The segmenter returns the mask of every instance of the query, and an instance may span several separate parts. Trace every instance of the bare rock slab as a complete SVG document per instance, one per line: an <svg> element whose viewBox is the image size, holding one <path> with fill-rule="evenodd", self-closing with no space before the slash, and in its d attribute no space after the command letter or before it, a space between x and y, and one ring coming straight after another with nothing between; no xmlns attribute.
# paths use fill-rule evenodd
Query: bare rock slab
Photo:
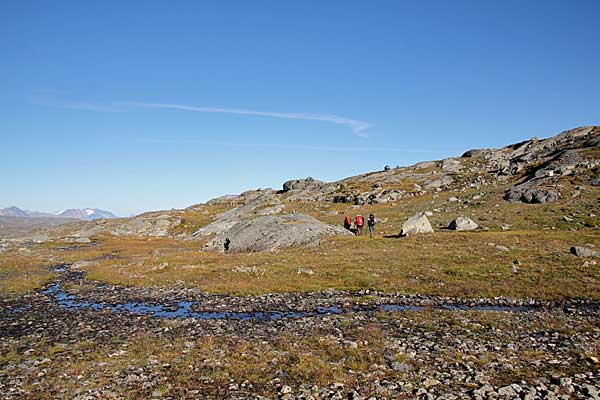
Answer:
<svg viewBox="0 0 600 400"><path fill-rule="evenodd" d="M205 250L212 250L223 251L225 239L230 238L230 251L242 252L270 251L283 248L299 246L318 245L324 237L337 235L352 236L349 231L341 227L325 224L310 216L302 214L289 214L280 216L271 215L240 221L219 235L205 246Z"/></svg>

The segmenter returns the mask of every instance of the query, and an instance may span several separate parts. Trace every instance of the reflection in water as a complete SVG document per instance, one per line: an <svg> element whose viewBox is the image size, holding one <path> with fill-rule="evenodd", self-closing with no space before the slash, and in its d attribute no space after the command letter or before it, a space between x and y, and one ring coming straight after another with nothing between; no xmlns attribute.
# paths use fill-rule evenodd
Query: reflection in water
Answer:
<svg viewBox="0 0 600 400"><path fill-rule="evenodd" d="M179 302L176 308L159 304L136 302L130 302L115 304L80 300L77 296L66 293L61 283L55 283L41 293L52 296L58 305L69 310L91 310L96 311L109 310L116 313L129 313L137 315L146 315L159 318L189 318L206 320L219 319L246 320L274 320L312 316L318 316L340 314L344 311L339 307L317 307L316 311L311 312L299 311L265 311L243 312L197 312L192 309L197 302L183 301ZM389 304L376 307L358 307L347 310L353 312L382 311L388 312L403 311L419 311L428 309L449 310L505 311L518 312L531 311L534 307L518 306L477 306L455 305L423 306L417 306L393 304Z"/></svg>

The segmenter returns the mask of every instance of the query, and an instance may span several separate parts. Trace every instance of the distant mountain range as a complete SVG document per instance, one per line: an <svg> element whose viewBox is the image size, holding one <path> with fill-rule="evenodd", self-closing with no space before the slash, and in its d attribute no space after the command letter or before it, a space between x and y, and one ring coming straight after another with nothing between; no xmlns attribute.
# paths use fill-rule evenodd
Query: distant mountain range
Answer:
<svg viewBox="0 0 600 400"><path fill-rule="evenodd" d="M89 221L99 219L119 218L111 212L105 210L88 208L80 209L68 209L54 214L35 211L24 210L14 206L2 209L0 209L0 216L5 216L21 218L56 218L84 220Z"/></svg>

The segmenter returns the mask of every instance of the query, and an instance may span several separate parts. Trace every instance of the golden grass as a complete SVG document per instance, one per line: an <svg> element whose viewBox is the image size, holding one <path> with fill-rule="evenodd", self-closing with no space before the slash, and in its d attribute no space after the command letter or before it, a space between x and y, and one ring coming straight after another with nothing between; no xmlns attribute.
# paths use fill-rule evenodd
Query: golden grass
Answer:
<svg viewBox="0 0 600 400"><path fill-rule="evenodd" d="M224 254L201 252L205 240L189 241L167 238L114 237L107 235L97 237L100 246L82 245L73 250L58 249L73 244L52 242L34 247L30 256L13 252L0 255L0 281L3 293L22 293L40 286L52 275L41 266L46 259L53 263L98 260L99 266L87 267L88 278L117 284L146 286L181 285L200 288L212 293L255 294L273 292L305 292L334 288L351 290L366 289L459 296L489 296L534 297L548 299L569 297L600 298L599 268L569 254L572 245L600 245L600 217L595 216L600 189L588 186L575 197L570 196L576 184L568 177L562 180L564 197L555 203L534 205L507 202L502 199L504 192L514 181L492 188L482 188L485 194L481 200L471 200L480 190L433 193L392 203L362 206L324 202L284 202L286 213L299 212L311 215L326 223L341 225L344 215L368 214L372 211L382 221L377 227L378 238L329 238L319 246L249 254ZM434 234L402 239L396 237L405 218L422 210L438 210L429 219L436 230ZM182 211L186 225L177 232L194 230L228 208L229 203L195 207ZM441 229L459 215L466 215L490 231L452 232ZM313 269L314 275L297 274L300 267ZM521 262L518 273L513 273L511 267L514 260ZM504 232L499 227L507 222L514 230ZM497 250L495 244L511 248L508 252ZM447 201L451 195L461 200L455 203ZM563 215L570 215L573 221L563 221Z"/></svg>
<svg viewBox="0 0 600 400"><path fill-rule="evenodd" d="M505 296L547 299L568 298L600 298L600 269L584 265L584 260L569 254L571 244L596 244L600 238L599 232L549 231L515 231L459 232L443 231L411 238L331 238L318 247L289 249L273 252L226 254L202 252L196 243L159 239L147 240L131 239L106 242L103 246L117 251L118 257L101 261L98 266L87 267L88 279L105 281L117 284L145 286L178 285L195 286L212 293L253 294L276 292L297 292L318 291L330 288L350 290L371 289L398 292L475 297ZM297 274L300 267L313 269L314 275ZM516 259L520 262L519 271L514 273L511 266ZM496 245L509 247L509 251L498 250Z"/></svg>
<svg viewBox="0 0 600 400"><path fill-rule="evenodd" d="M40 287L53 278L54 274L48 270L48 264L45 258L11 252L13 253L3 255L0 259L0 296L15 296L23 294Z"/></svg>

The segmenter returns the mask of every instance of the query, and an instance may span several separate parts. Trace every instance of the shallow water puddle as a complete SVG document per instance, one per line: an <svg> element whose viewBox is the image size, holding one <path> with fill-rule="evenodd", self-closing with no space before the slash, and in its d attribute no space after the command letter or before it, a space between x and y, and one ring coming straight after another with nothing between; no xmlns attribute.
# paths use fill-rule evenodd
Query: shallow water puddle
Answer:
<svg viewBox="0 0 600 400"><path fill-rule="evenodd" d="M58 282L41 292L53 298L57 305L66 309L74 311L90 310L95 311L109 310L118 314L127 313L137 315L146 315L158 318L188 318L206 320L220 319L243 320L274 320L315 316L336 315L344 313L381 311L386 312L409 311L418 311L435 309L440 310L463 310L529 312L534 307L518 306L476 306L454 305L418 306L408 305L390 304L368 307L356 307L344 310L340 307L317 307L315 311L265 311L243 312L197 312L192 309L198 302L184 301L179 302L176 307L140 302L130 302L114 304L81 300L75 295L69 294L64 290L62 283Z"/></svg>

